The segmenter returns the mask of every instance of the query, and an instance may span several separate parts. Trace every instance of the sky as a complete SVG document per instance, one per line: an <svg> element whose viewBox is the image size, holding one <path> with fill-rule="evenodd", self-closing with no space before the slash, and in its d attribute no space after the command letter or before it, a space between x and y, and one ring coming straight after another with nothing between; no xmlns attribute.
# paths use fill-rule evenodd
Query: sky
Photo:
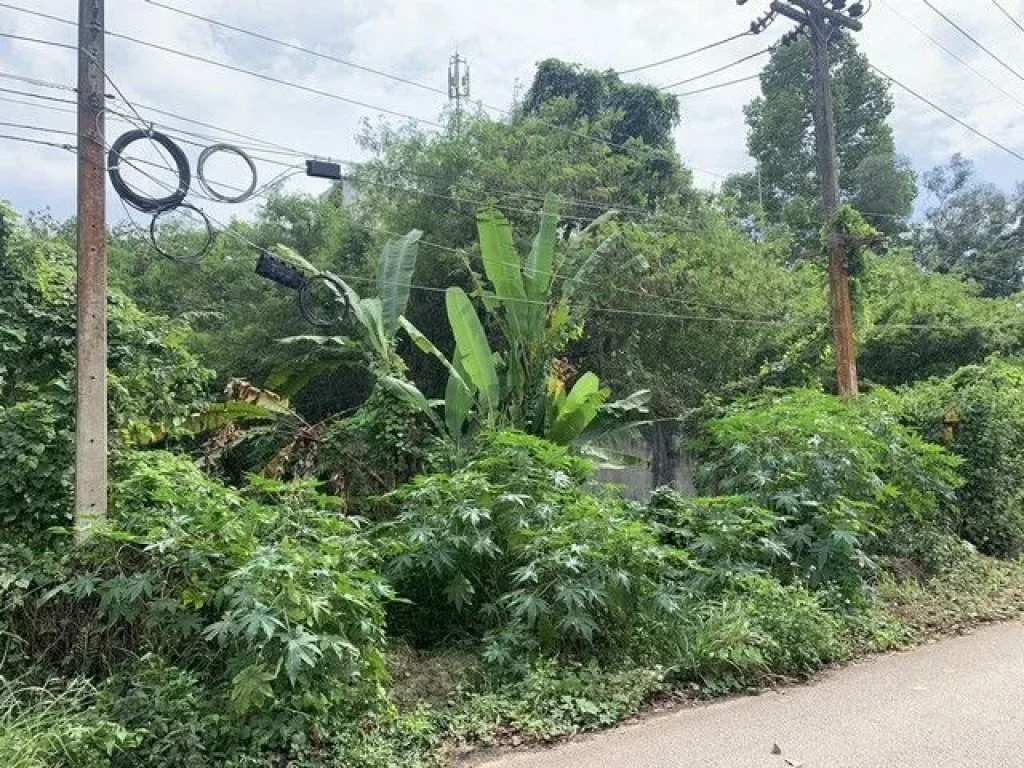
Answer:
<svg viewBox="0 0 1024 768"><path fill-rule="evenodd" d="M167 0L179 7L439 89L438 93L253 39L170 11L144 0L107 0L107 29L339 96L335 100L118 39L108 39L107 65L110 78L144 118L224 140L230 130L311 155L358 161L368 156L356 143L362 121L380 119L379 108L419 118L428 131L446 106L447 66L456 47L470 62L472 99L488 106L496 118L511 104L517 85L527 87L537 61L553 56L602 70L632 68L678 54L742 31L769 6L768 0L751 0L741 7L732 0L269 0ZM999 5L1024 24L1024 0L930 0L1006 63L1004 67L955 30L921 0L875 0L857 40L875 65L1005 146L1024 156L1024 32L1000 12ZM681 98L683 120L676 134L679 151L701 187L715 188L727 174L750 168L742 107L760 92L757 80ZM894 86L896 109L891 119L899 149L921 173L960 151L974 161L981 177L1009 190L1024 178L1024 163ZM0 139L0 196L20 211L47 210L59 218L74 213L75 159L68 150ZM73 144L75 123L72 104L30 97L16 91L72 100L74 92L1 77L0 122L45 128L40 130L0 125L0 133ZM74 50L0 38L0 72L67 86L77 81ZM628 80L662 85L701 74L760 49L792 27L781 18L768 31L677 62L624 76ZM0 6L0 31L74 44L76 28ZM78 12L76 0L2 0L6 4L74 20ZM249 176L240 161L221 155L209 160L209 177L245 187ZM689 90L757 73L763 58L682 87ZM251 214L252 205L200 205L218 220ZM152 106L216 126L217 130L166 120L146 109ZM289 190L326 191L328 182L298 175L288 182ZM285 165L258 164L261 184L288 170ZM117 118L108 124L108 142L132 126ZM126 210L109 194L110 220L125 220ZM185 146L193 167L201 147ZM968 66L941 49L927 35L948 48ZM285 164L300 161L279 154Z"/></svg>

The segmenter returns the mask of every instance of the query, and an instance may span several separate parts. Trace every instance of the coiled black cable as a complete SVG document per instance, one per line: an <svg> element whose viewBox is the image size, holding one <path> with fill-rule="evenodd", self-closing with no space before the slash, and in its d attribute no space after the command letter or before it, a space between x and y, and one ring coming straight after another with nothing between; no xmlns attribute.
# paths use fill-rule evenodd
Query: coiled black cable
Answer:
<svg viewBox="0 0 1024 768"><path fill-rule="evenodd" d="M167 135L153 130L135 129L122 134L112 145L108 154L108 173L113 187L121 199L143 213L161 213L180 206L187 195L191 184L191 170L188 159L182 149ZM160 198L147 197L133 190L123 179L120 169L122 155L125 149L135 142L145 139L150 139L166 149L175 165L178 178L177 189L167 196Z"/></svg>

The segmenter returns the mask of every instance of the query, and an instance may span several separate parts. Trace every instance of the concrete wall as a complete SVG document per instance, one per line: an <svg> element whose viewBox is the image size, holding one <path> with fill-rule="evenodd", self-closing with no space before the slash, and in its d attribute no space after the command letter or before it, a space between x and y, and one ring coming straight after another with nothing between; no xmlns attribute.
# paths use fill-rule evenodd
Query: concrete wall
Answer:
<svg viewBox="0 0 1024 768"><path fill-rule="evenodd" d="M633 500L646 502L655 488L668 484L681 493L692 496L696 495L693 460L689 453L681 444L681 439L673 435L676 446L660 458L657 482L655 476L655 449L650 443L660 444L657 439L637 440L616 451L631 458L630 465L614 469L606 468L598 471L597 482L621 486L626 497Z"/></svg>

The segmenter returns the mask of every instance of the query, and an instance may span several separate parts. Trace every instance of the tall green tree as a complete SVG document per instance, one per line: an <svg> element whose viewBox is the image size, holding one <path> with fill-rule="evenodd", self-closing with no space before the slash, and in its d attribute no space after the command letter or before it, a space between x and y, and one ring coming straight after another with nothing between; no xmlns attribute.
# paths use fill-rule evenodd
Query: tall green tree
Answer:
<svg viewBox="0 0 1024 768"><path fill-rule="evenodd" d="M946 163L925 174L923 184L937 204L926 212L926 223L919 233L917 259L926 268L941 272L957 272L977 281L987 296L1005 296L1024 289L1024 233L1020 223L1023 201L1021 191L1012 197L993 185L978 181L972 162L958 153Z"/></svg>
<svg viewBox="0 0 1024 768"><path fill-rule="evenodd" d="M678 97L650 86L624 82L616 72L591 70L557 59L547 59L538 64L534 80L523 101L521 109L523 115L538 115L542 113L544 105L555 100L565 100L572 103L573 109L562 118L570 124L584 120L595 122L611 112L617 114L611 126L611 140L618 145L636 138L649 146L670 148L673 143L672 131L680 121Z"/></svg>
<svg viewBox="0 0 1024 768"><path fill-rule="evenodd" d="M792 46L776 48L761 77L762 95L745 107L749 150L760 171L731 178L726 187L752 212L763 204L763 214L771 221L783 221L798 234L797 243L804 250L816 250L822 217L813 114L813 87L809 41L802 39ZM887 121L894 107L888 84L876 74L850 34L842 34L831 45L831 74L834 99L842 199L857 208L874 227L890 235L904 230L916 195L915 177L907 161L896 154L892 131Z"/></svg>

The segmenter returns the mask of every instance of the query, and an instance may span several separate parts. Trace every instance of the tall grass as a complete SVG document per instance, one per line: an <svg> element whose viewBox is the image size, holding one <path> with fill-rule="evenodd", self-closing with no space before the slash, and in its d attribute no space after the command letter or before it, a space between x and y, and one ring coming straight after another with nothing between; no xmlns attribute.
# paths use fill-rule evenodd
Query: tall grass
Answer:
<svg viewBox="0 0 1024 768"><path fill-rule="evenodd" d="M126 736L119 728L90 714L88 708L94 690L85 681L74 681L69 684L42 687L32 686L0 676L0 754L4 768L76 768L105 766L107 757Z"/></svg>

